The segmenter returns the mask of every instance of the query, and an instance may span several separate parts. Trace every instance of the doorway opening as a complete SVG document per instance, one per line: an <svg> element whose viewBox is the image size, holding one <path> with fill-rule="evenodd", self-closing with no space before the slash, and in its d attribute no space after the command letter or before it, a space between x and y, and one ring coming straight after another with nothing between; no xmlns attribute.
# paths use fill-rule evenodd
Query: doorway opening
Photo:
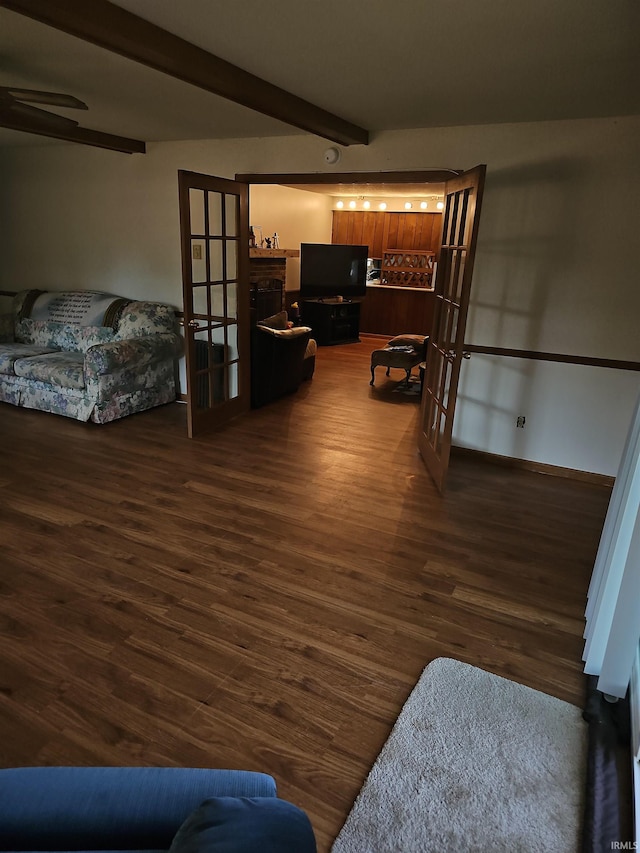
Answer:
<svg viewBox="0 0 640 853"><path fill-rule="evenodd" d="M296 175L236 175L237 179L252 184L267 183L295 186L339 185L370 186L374 176L378 185L394 183L405 184L419 180L424 184L445 182L444 210L438 243L437 263L444 264L435 279L433 311L431 321L420 422L419 448L425 462L439 490L444 491L448 467L460 369L463 357L464 335L470 294L486 167L481 165L467 171L447 170L419 172L358 173Z"/></svg>
<svg viewBox="0 0 640 853"><path fill-rule="evenodd" d="M277 277L285 279L283 306L286 310L299 301L299 250L302 243L336 243L369 246L367 297L361 304L359 327L362 333L389 338L402 334L428 334L434 315L433 263L440 238L445 182L461 173L455 169L413 171L276 174L237 174L236 179L249 184L251 219L259 246L270 245L252 251L261 258L253 263L254 267L280 263L282 268ZM270 259L275 236L282 254L292 254L277 261ZM427 259L429 276L423 276L418 268ZM298 215L291 214L296 195L300 196ZM278 224L279 236L272 234ZM274 190L272 198L266 190Z"/></svg>

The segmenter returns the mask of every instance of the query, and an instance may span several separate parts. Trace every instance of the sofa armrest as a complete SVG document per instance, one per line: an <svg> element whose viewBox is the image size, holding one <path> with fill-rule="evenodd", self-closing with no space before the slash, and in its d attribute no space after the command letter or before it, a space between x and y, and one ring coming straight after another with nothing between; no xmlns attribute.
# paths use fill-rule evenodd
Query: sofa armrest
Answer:
<svg viewBox="0 0 640 853"><path fill-rule="evenodd" d="M208 797L276 797L275 781L269 775L251 771L175 768L130 767L28 767L0 770L0 850L94 850L98 848L111 850L168 849L176 832L187 817Z"/></svg>
<svg viewBox="0 0 640 853"><path fill-rule="evenodd" d="M285 340L302 336L312 331L311 327L303 326L293 327L285 329L276 329L257 323L256 329L271 336Z"/></svg>
<svg viewBox="0 0 640 853"><path fill-rule="evenodd" d="M87 378L112 373L123 368L136 369L167 359L178 358L182 353L182 340L180 336L169 332L124 340L116 340L90 347L85 354L84 370Z"/></svg>

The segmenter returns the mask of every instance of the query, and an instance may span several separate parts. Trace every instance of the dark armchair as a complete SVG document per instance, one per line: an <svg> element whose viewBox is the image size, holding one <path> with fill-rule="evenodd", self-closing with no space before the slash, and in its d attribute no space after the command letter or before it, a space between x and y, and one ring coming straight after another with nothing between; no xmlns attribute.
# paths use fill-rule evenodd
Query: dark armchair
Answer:
<svg viewBox="0 0 640 853"><path fill-rule="evenodd" d="M286 394L296 391L303 380L312 376L315 356L315 341L311 339L312 330L307 326L288 328L287 315L285 311L260 321L251 329L251 406L257 408Z"/></svg>

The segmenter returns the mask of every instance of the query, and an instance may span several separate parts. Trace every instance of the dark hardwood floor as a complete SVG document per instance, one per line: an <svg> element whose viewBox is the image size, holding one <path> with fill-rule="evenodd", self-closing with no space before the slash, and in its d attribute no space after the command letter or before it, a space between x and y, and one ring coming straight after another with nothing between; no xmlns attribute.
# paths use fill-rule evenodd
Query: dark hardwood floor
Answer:
<svg viewBox="0 0 640 853"><path fill-rule="evenodd" d="M328 850L401 708L425 665L438 656L455 657L579 705L582 701L581 643L585 597L609 496L607 488L453 457L446 497L436 494L416 449L417 400L396 393L380 369L374 390L369 385L370 342L320 350L314 379L294 395L252 413L213 436L188 441L185 406L175 404L101 427L0 404L2 567L0 571L0 762L2 766L48 764L145 764L260 769L275 775L281 796L303 807L312 819L321 851Z"/></svg>

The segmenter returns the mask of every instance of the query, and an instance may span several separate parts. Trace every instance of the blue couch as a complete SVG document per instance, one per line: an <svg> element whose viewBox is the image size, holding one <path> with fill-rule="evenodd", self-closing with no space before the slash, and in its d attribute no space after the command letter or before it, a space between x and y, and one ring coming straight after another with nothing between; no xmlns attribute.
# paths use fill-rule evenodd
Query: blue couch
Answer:
<svg viewBox="0 0 640 853"><path fill-rule="evenodd" d="M277 797L275 780L267 774L249 771L179 768L123 767L27 767L0 770L0 851L169 851L173 853L294 853L316 853L315 837L308 818L300 809Z"/></svg>

